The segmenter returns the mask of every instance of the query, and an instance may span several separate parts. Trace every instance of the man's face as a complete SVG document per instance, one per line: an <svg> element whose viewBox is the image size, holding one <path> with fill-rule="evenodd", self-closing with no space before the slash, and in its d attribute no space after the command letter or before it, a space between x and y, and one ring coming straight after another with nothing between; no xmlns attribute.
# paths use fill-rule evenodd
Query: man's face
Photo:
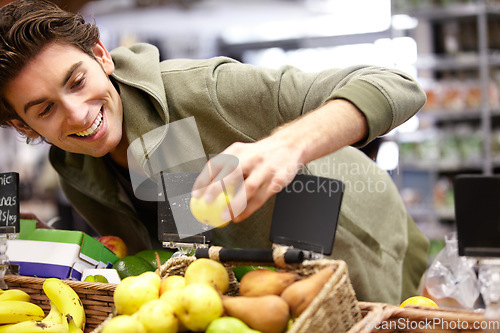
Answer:
<svg viewBox="0 0 500 333"><path fill-rule="evenodd" d="M11 124L32 138L42 136L58 147L66 151L100 157L115 150L122 139L122 122L123 116L121 100L117 91L107 76L115 69L108 51L99 43L93 49L96 60L75 47L67 44L51 43L43 48L41 52L26 65L17 77L8 84L6 91L6 99L28 126L27 127L20 121L13 120Z"/></svg>

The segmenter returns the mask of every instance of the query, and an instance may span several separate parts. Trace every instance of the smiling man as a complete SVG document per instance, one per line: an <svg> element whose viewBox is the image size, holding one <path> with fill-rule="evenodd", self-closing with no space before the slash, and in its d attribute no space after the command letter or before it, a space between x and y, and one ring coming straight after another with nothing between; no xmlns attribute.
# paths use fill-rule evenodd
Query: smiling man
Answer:
<svg viewBox="0 0 500 333"><path fill-rule="evenodd" d="M69 152L101 157L107 154L126 167L123 157L127 148L126 138L122 134L123 111L120 98L116 89L108 78L115 68L110 55L99 41L92 49L93 57L70 45L53 41L44 46L36 55L4 89L5 98L21 119L13 119L8 122L30 138L35 139L41 136L54 145Z"/></svg>
<svg viewBox="0 0 500 333"><path fill-rule="evenodd" d="M332 257L346 260L358 299L396 303L414 294L427 264L427 241L408 215L390 176L356 148L388 132L414 115L425 104L425 94L413 78L396 70L366 66L327 70L317 73L306 73L288 66L275 70L246 65L225 57L202 60L175 59L159 62L159 51L151 45L140 44L108 51L100 41L98 29L79 16L63 11L48 1L20 0L0 8L0 125L14 127L30 140L42 138L51 144L50 161L59 175L61 187L76 209L100 234L113 234L123 238L132 253L146 248L159 247L156 203L139 200L131 187L127 152L130 144L140 138L146 153L153 154L166 134L154 130L182 119L194 118L206 156L223 153L238 158L245 185L234 197L246 196L247 206L228 226L213 230L213 244L227 247L270 248L269 233L276 191L290 183L298 172L339 179L346 185ZM213 201L214 192L196 193Z"/></svg>

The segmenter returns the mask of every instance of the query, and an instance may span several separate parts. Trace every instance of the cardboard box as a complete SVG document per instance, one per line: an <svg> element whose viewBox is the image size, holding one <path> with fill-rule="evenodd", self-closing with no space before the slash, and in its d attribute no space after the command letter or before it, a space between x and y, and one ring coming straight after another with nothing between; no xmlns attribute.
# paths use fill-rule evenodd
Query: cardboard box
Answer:
<svg viewBox="0 0 500 333"><path fill-rule="evenodd" d="M19 274L28 276L45 277L54 277L64 279L81 280L83 269L106 268L111 268L119 259L115 254L96 239L80 231L41 229L36 229L36 220L21 220L19 237L8 240L6 253L11 264L19 265Z"/></svg>

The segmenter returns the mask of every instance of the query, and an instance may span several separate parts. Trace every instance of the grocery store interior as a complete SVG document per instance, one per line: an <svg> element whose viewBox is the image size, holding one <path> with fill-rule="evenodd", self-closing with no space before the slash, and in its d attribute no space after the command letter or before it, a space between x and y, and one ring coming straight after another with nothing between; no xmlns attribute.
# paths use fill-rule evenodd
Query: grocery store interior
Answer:
<svg viewBox="0 0 500 333"><path fill-rule="evenodd" d="M416 77L427 93L428 102L419 113L402 126L364 148L365 152L391 174L409 211L421 229L432 241L430 256L435 255L444 245L444 236L455 229L453 178L459 174L495 174L500 166L500 8L500 2L481 0L348 0L89 0L71 1L53 1L65 9L81 12L86 19L95 21L101 32L101 39L108 49L140 42L152 43L158 47L162 58L205 58L222 55L231 57L246 63L270 67L292 65L308 71L359 64L371 64L400 69ZM20 175L21 210L35 212L38 217L54 226L92 232L71 208L58 187L57 178L47 159L48 143L28 144L12 129L0 128L0 172L17 171Z"/></svg>

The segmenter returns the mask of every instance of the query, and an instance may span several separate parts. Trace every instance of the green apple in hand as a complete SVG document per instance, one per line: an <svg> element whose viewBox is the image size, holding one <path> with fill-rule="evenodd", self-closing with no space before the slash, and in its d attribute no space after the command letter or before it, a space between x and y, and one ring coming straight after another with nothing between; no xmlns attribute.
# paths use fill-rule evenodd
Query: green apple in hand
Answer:
<svg viewBox="0 0 500 333"><path fill-rule="evenodd" d="M137 276L131 276L127 277L120 282L115 289L114 296L114 302L118 314L126 314L131 315L138 311L141 306L147 302L159 298L159 294L161 279L156 273L148 271Z"/></svg>
<svg viewBox="0 0 500 333"><path fill-rule="evenodd" d="M231 221L231 217L229 216L224 220L222 216L223 212L231 207L231 202L234 195L234 187L228 187L219 193L215 200L211 202L207 202L204 196L196 197L191 197L190 204L191 213L201 223L217 228L226 226Z"/></svg>

